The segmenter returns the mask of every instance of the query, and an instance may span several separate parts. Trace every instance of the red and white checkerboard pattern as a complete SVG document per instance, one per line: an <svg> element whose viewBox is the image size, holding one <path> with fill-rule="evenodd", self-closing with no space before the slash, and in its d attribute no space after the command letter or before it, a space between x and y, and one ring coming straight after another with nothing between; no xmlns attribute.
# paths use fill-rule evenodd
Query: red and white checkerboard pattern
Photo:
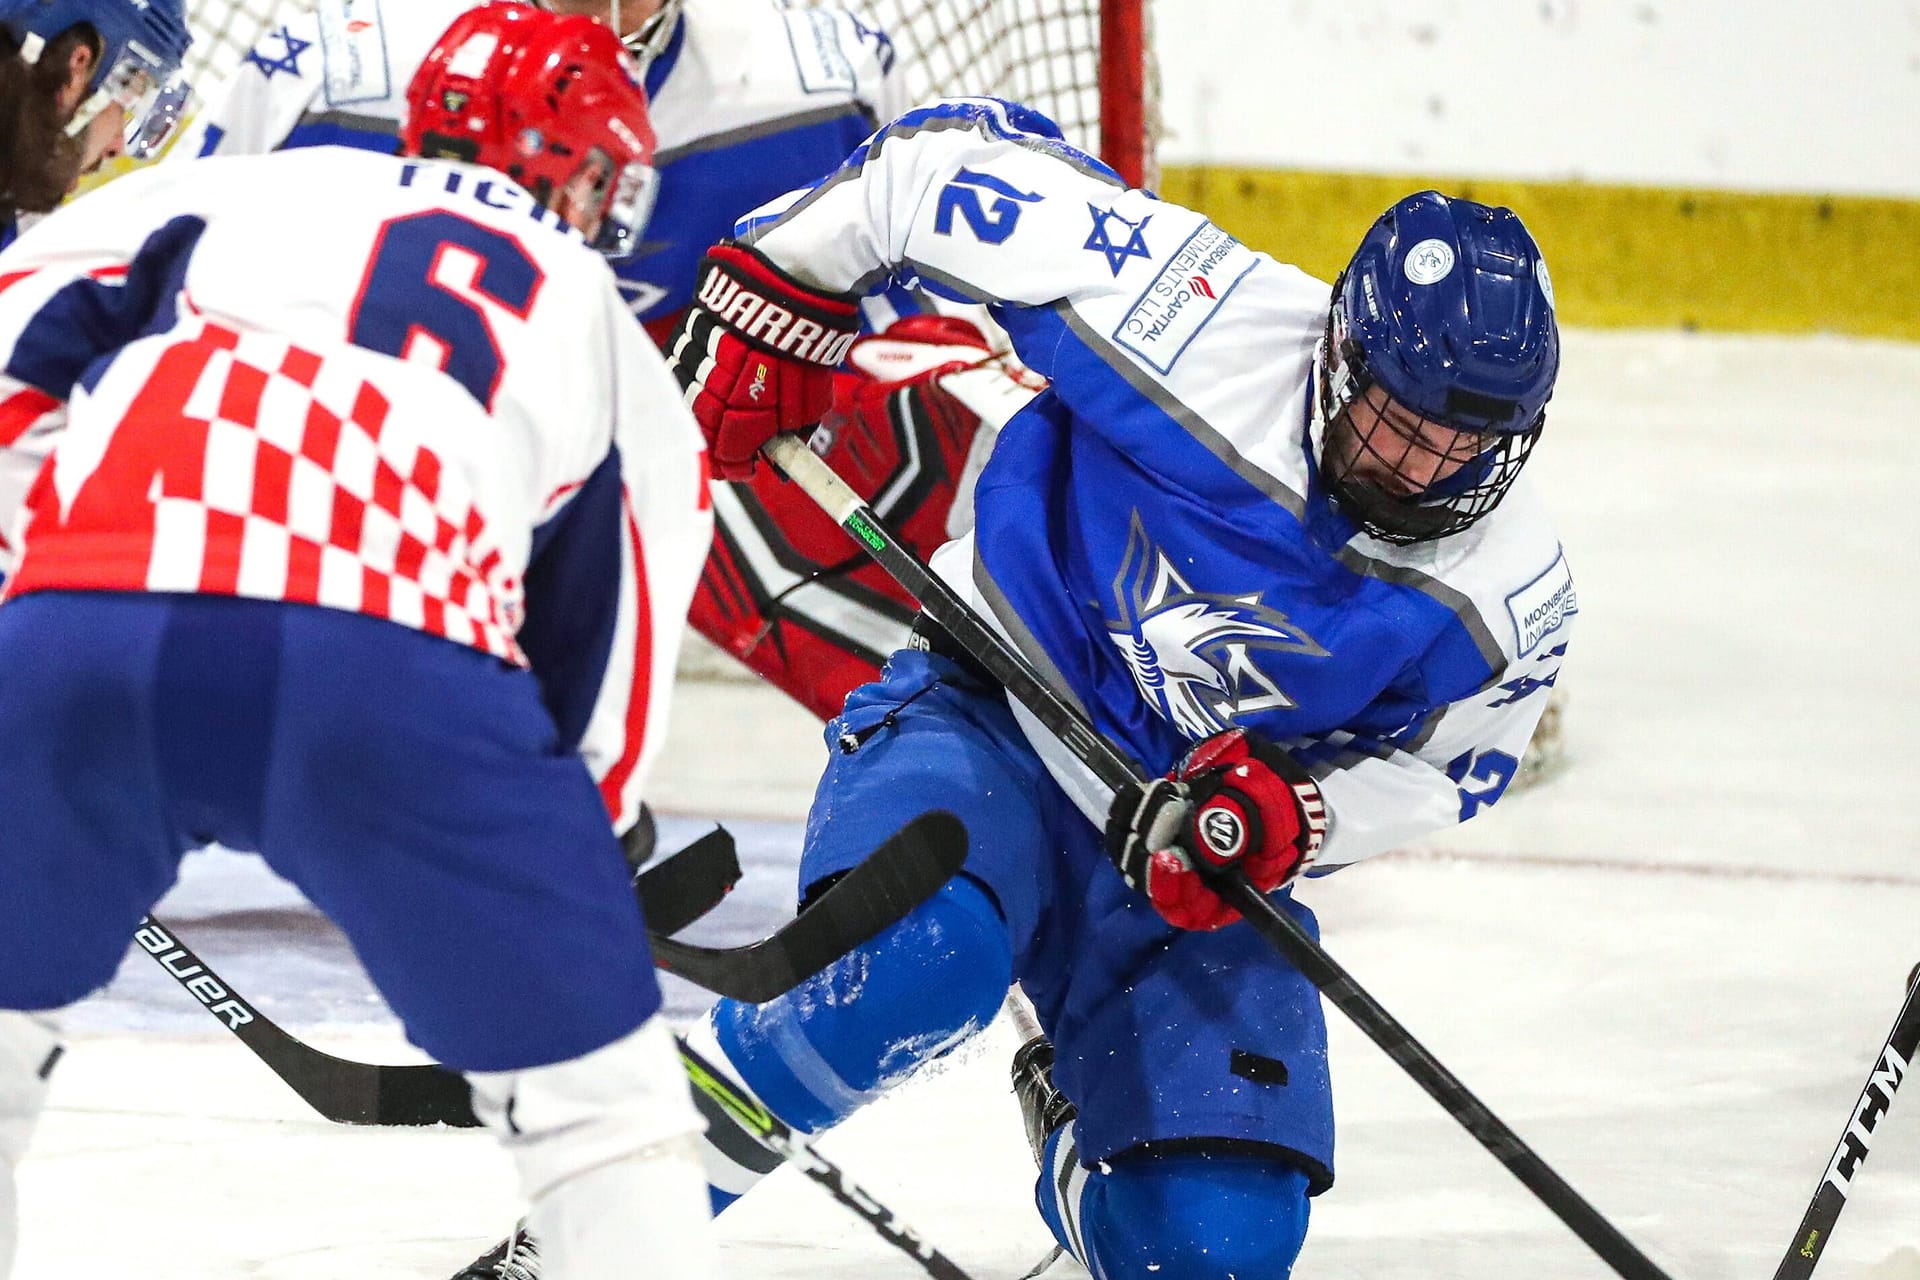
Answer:
<svg viewBox="0 0 1920 1280"><path fill-rule="evenodd" d="M31 540L11 590L109 589L222 594L315 604L389 619L526 665L514 637L523 610L520 577L495 543L462 475L406 432L389 431L394 407L357 360L335 370L322 357L276 336L205 325L198 334L168 346L105 438L92 447L62 448L29 497Z"/></svg>

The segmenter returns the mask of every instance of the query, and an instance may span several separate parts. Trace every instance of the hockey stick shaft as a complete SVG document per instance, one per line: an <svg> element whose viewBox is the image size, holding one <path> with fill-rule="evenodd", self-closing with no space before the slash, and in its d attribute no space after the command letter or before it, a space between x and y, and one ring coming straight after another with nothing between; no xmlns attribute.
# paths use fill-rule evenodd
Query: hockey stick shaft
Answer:
<svg viewBox="0 0 1920 1280"><path fill-rule="evenodd" d="M1920 1049L1920 986L1910 981L1906 997L1893 1028L1852 1111L1847 1124L1787 1252L1774 1275L1774 1280L1808 1280L1825 1250L1867 1154L1878 1125L1892 1105L1895 1093Z"/></svg>
<svg viewBox="0 0 1920 1280"><path fill-rule="evenodd" d="M331 1056L291 1035L249 1002L193 952L170 929L149 915L137 927L134 941L316 1112L334 1123L400 1127L477 1125L464 1076L434 1064L399 1065L373 1064ZM740 870L731 836L719 827L637 878L635 892L649 921L661 928L677 929L711 909L738 881Z"/></svg>
<svg viewBox="0 0 1920 1280"><path fill-rule="evenodd" d="M335 1123L410 1127L440 1124L463 1128L479 1127L465 1077L438 1064L382 1065L337 1058L300 1041L257 1010L154 918L148 915L136 931L136 942L317 1113ZM939 1280L971 1280L966 1273L930 1246L894 1214L857 1186L844 1172L799 1139L775 1117L743 1097L682 1040L681 1051L691 1086L719 1104L763 1145L801 1169Z"/></svg>
<svg viewBox="0 0 1920 1280"><path fill-rule="evenodd" d="M1667 1275L1570 1186L1351 977L1300 924L1257 891L1237 869L1215 874L1203 864L1198 868L1215 891L1403 1069L1596 1254L1625 1280L1669 1280ZM1145 780L1145 771L1098 732L1081 710L1050 689L1030 663L884 526L862 499L797 434L775 436L764 453L921 604L922 611L988 672L1109 789L1116 791Z"/></svg>
<svg viewBox="0 0 1920 1280"><path fill-rule="evenodd" d="M147 915L136 930L135 941L315 1111L335 1123L407 1127L443 1124L458 1127L477 1127L465 1078L438 1065L378 1065L334 1057L297 1039L253 1006L157 920Z"/></svg>
<svg viewBox="0 0 1920 1280"><path fill-rule="evenodd" d="M733 1086L726 1076L682 1039L678 1040L682 1059L693 1088L724 1110L733 1122L753 1136L756 1141L796 1167L898 1249L906 1253L936 1280L971 1280L966 1272L927 1242L887 1208L855 1184L842 1169L816 1151L773 1114Z"/></svg>
<svg viewBox="0 0 1920 1280"><path fill-rule="evenodd" d="M966 859L966 832L950 814L928 814L907 825L798 918L760 942L737 948L700 948L656 938L662 967L743 999L769 999L899 920L944 884ZM292 1036L246 1000L151 915L137 929L135 941L322 1117L337 1123L391 1126L475 1126L465 1079L436 1064L373 1064L334 1057ZM643 874L636 889L649 916L664 919L663 901L679 916L697 916L695 894L706 893L714 903L730 889L739 872L731 839L709 836ZM691 854L701 864L670 871Z"/></svg>

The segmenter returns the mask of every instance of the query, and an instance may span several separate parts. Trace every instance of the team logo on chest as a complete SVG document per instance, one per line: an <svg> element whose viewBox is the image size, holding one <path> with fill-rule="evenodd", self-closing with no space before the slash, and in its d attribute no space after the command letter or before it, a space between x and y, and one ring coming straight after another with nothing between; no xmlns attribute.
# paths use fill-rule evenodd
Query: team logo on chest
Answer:
<svg viewBox="0 0 1920 1280"><path fill-rule="evenodd" d="M1225 730L1240 716L1297 705L1255 661L1255 654L1278 651L1323 659L1329 652L1284 614L1260 603L1260 593L1235 594L1196 592L1167 556L1148 538L1137 512L1133 516L1126 553L1112 590L1119 618L1107 620L1109 638L1122 655L1143 697L1187 737L1198 738Z"/></svg>

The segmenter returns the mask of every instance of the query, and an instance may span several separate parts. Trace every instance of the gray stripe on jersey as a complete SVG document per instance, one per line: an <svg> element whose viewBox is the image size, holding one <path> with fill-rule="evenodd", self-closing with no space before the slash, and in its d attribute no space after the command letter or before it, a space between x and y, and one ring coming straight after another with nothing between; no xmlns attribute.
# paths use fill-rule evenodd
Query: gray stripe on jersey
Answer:
<svg viewBox="0 0 1920 1280"><path fill-rule="evenodd" d="M320 124L335 125L356 131L398 137L401 127L399 121L391 117L342 111L309 111L302 114L296 127Z"/></svg>
<svg viewBox="0 0 1920 1280"><path fill-rule="evenodd" d="M1090 718L1085 707L1037 639L1025 626L1014 607L994 581L980 556L977 541L974 547L972 574L974 585L989 608L992 622L1026 659L1050 690L1078 711L1083 718Z"/></svg>
<svg viewBox="0 0 1920 1280"><path fill-rule="evenodd" d="M1395 564L1365 555L1350 543L1336 554L1341 563L1358 573L1383 581L1410 587L1426 595L1453 612L1474 643L1493 678L1497 679L1508 663L1504 650L1482 614L1469 597L1445 583L1409 566Z"/></svg>
<svg viewBox="0 0 1920 1280"><path fill-rule="evenodd" d="M1088 1173L1079 1160L1076 1121L1069 1120L1065 1131L1056 1142L1053 1167L1047 1171L1057 1210L1067 1231L1070 1250L1076 1260L1086 1265L1086 1251L1081 1225L1080 1202L1088 1181Z"/></svg>
<svg viewBox="0 0 1920 1280"><path fill-rule="evenodd" d="M1326 735L1323 741L1342 748L1338 755L1312 763L1306 771L1318 782L1332 775L1373 760L1389 759L1397 753L1417 755L1438 729L1448 710L1447 705L1431 709L1418 724L1417 730L1404 741L1387 742L1371 738L1363 738L1345 731L1336 731Z"/></svg>
<svg viewBox="0 0 1920 1280"><path fill-rule="evenodd" d="M1276 477L1243 458L1231 443L1167 388L1090 327L1066 300L1051 305L1073 332L1111 368L1229 468L1299 520L1307 509L1303 496ZM1452 612L1471 638L1489 671L1497 675L1508 665L1503 648L1472 599L1451 586L1412 567L1370 557L1349 543L1336 554L1341 563L1358 574L1420 591Z"/></svg>
<svg viewBox="0 0 1920 1280"><path fill-rule="evenodd" d="M1067 299L1051 304L1051 308L1088 348L1101 356L1110 368L1196 440L1227 467L1299 520L1306 510L1305 498L1277 477L1243 458L1230 442L1194 410L1172 394L1172 390L1114 347L1106 337L1093 330Z"/></svg>
<svg viewBox="0 0 1920 1280"><path fill-rule="evenodd" d="M677 147L659 150L654 159L655 168L659 168L688 156L721 149L809 125L828 122L850 116L859 116L871 127L874 115L864 105L856 102L846 102L780 117L703 137Z"/></svg>

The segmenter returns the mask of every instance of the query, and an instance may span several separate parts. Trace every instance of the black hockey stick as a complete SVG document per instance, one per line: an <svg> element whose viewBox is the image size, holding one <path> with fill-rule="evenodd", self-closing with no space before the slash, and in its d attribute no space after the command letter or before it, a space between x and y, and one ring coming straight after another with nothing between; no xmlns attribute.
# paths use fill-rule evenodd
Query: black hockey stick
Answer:
<svg viewBox="0 0 1920 1280"><path fill-rule="evenodd" d="M1523 1142L1343 969L1302 926L1255 889L1237 868L1217 872L1202 862L1195 867L1217 893L1436 1100L1549 1209L1618 1274L1628 1280L1666 1280L1670 1278ZM1116 791L1147 779L1144 770L1099 733L1080 710L1053 691L1026 660L886 528L860 498L795 434L782 434L767 444L764 453L879 563L921 605L922 611L989 673L1108 788Z"/></svg>
<svg viewBox="0 0 1920 1280"><path fill-rule="evenodd" d="M657 965L698 985L745 1002L760 1003L777 997L900 919L944 885L959 870L967 857L968 839L964 826L950 813L934 810L906 824L854 869L836 881L788 925L759 942L721 952L660 937L651 939Z"/></svg>
<svg viewBox="0 0 1920 1280"><path fill-rule="evenodd" d="M769 1111L736 1088L715 1066L680 1038L679 1049L700 1110L707 1115L710 1128L732 1124L747 1133L754 1141L793 1165L867 1223L886 1240L910 1256L935 1280L970 1280L966 1272L924 1240L915 1231L858 1186L839 1167L820 1154Z"/></svg>
<svg viewBox="0 0 1920 1280"><path fill-rule="evenodd" d="M704 948L675 943L676 962L690 969L689 978L721 993L748 992L737 999L766 999L798 981L897 922L950 878L967 855L965 830L950 814L936 812L905 826L798 917L766 939L739 948ZM290 1035L242 997L150 915L136 932L136 941L321 1116L337 1123L394 1126L475 1125L463 1076L435 1064L372 1064L334 1057ZM692 852L697 844L641 876L643 885ZM731 837L723 853L732 859ZM719 856L711 846L705 857Z"/></svg>
<svg viewBox="0 0 1920 1280"><path fill-rule="evenodd" d="M966 1273L925 1241L880 1202L853 1182L840 1167L823 1157L779 1119L740 1090L682 1037L675 1037L697 1110L706 1122L708 1138L736 1162L763 1175L789 1162L867 1223L890 1244L909 1255L936 1280L970 1280ZM457 1274L454 1279L475 1275L483 1266L511 1256L525 1280L540 1280L538 1243L528 1237L524 1223L509 1237Z"/></svg>
<svg viewBox="0 0 1920 1280"><path fill-rule="evenodd" d="M1892 1031L1857 1102L1786 1255L1774 1274L1774 1280L1808 1280L1826 1247L1881 1119L1892 1105L1894 1095L1920 1050L1920 965L1910 975L1906 997Z"/></svg>
<svg viewBox="0 0 1920 1280"><path fill-rule="evenodd" d="M733 838L724 827L717 826L672 856L638 873L634 886L650 934L670 935L681 931L714 909L737 884L742 874Z"/></svg>
<svg viewBox="0 0 1920 1280"><path fill-rule="evenodd" d="M338 1058L297 1039L245 1000L160 922L147 915L135 932L135 941L316 1111L335 1123L392 1126L476 1126L464 1077L434 1065L379 1065ZM651 930L677 931L715 907L739 879L740 869L732 836L718 826L680 852L636 877L635 890Z"/></svg>
<svg viewBox="0 0 1920 1280"><path fill-rule="evenodd" d="M315 1111L332 1122L355 1125L476 1127L466 1082L460 1074L435 1065L379 1065L334 1057L292 1036L242 998L161 923L147 915L135 931L134 940Z"/></svg>

